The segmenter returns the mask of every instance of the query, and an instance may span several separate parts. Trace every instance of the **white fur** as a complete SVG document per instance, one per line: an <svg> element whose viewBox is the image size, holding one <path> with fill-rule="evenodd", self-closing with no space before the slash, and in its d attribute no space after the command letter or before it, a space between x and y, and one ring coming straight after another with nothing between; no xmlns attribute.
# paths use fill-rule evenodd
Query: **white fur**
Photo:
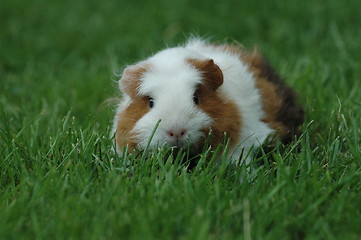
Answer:
<svg viewBox="0 0 361 240"><path fill-rule="evenodd" d="M201 73L193 68L185 62L186 58L192 57L203 58L201 56L183 48L175 48L165 50L148 59L147 63L150 68L141 80L142 82L139 89L139 94L154 98L154 107L138 121L133 131L135 132L139 141L139 145L144 149L148 143L156 123L160 118L161 122L157 130L151 141L150 148L160 147L164 145L173 145L172 140L168 135L167 131L173 129L187 129L187 138L182 139L179 144L184 148L189 143L196 143L204 134L198 130L211 126L211 120L209 116L197 108L193 103L193 95L196 85L202 81Z"/></svg>
<svg viewBox="0 0 361 240"><path fill-rule="evenodd" d="M238 56L208 44L204 41L199 39L193 39L184 46L163 50L145 61L150 68L142 78L139 93L154 98L154 107L137 122L133 130L139 141L140 147L144 149L147 145L152 132L157 122L161 119L160 124L151 141L150 148L168 144L172 145L172 140L166 132L170 129L176 129L183 128L187 129L187 136L179 144L184 147L187 143L196 143L204 134L199 130L209 127L213 120L204 112L195 106L192 99L196 85L202 81L201 73L184 61L189 58L203 59L213 59L223 72L224 84L217 90L220 96L224 96L236 103L242 116L240 134L236 147L230 151L233 161L237 160L242 150L246 153L253 147L260 146L273 130L260 120L265 116L262 109L260 93L255 86L255 78L246 65L242 62ZM130 98L125 96L117 110L117 115L129 104ZM116 117L113 131L116 130L117 117Z"/></svg>

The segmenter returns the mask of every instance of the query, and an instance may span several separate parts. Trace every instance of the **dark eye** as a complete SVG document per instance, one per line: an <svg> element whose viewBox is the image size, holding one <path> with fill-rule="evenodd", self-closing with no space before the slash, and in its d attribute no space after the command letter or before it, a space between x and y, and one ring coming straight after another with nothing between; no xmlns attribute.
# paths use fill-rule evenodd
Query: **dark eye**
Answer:
<svg viewBox="0 0 361 240"><path fill-rule="evenodd" d="M149 104L149 108L153 108L154 106L154 102L153 98L149 97L148 100Z"/></svg>
<svg viewBox="0 0 361 240"><path fill-rule="evenodd" d="M193 96L193 101L195 105L198 105L199 103L199 99L197 94L196 92Z"/></svg>

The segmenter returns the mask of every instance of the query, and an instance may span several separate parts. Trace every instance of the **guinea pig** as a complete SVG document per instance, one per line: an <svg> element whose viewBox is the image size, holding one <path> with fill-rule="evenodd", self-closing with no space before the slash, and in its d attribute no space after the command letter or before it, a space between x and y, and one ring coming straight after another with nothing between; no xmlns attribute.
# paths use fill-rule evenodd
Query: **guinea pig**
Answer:
<svg viewBox="0 0 361 240"><path fill-rule="evenodd" d="M214 44L197 38L189 40L185 45L163 50L145 60L126 67L119 82L120 89L123 94L116 111L112 132L116 142L117 152L121 155L125 147L129 151L135 149L146 150L167 146L177 148L189 148L193 154L198 154L203 148L206 138L212 148L224 142L225 135L229 142L231 161L237 161L243 158L249 152L262 145L270 136L278 138L282 143L288 143L299 134L297 129L303 122L303 108L297 103L295 94L284 82L257 50L251 53L236 45Z"/></svg>

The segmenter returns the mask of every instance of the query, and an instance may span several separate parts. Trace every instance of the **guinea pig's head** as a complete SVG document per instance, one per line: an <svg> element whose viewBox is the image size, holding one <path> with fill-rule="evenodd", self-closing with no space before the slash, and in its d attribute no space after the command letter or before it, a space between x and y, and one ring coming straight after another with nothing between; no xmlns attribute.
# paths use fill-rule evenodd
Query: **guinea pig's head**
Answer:
<svg viewBox="0 0 361 240"><path fill-rule="evenodd" d="M213 124L217 109L216 105L219 100L216 91L223 83L223 75L221 70L212 59L202 59L172 56L157 55L147 60L126 68L120 81L120 88L129 100L127 106L119 116L116 134L118 149L126 145L131 149L136 148L144 150L149 143L149 148L155 148L165 146L180 148L190 148L192 152L200 150Z"/></svg>

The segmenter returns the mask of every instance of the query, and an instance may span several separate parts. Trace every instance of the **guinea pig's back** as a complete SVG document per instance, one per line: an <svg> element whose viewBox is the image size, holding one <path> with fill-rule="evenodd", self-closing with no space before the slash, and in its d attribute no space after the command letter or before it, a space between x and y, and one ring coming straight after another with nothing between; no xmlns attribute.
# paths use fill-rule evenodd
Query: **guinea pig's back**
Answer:
<svg viewBox="0 0 361 240"><path fill-rule="evenodd" d="M304 118L304 111L302 106L297 101L296 93L291 88L287 86L282 78L258 51L255 51L251 54L243 54L242 59L245 63L247 63L256 80L256 86L259 90L262 97L262 103L265 114L263 121L268 123L272 128L276 130L281 141L286 144L292 141L295 136L299 136L300 134L298 127L303 124Z"/></svg>
<svg viewBox="0 0 361 240"><path fill-rule="evenodd" d="M257 50L251 53L246 51L241 47L233 45L212 45L198 39L189 42L187 47L197 51L206 57L213 59L223 72L224 78L224 82L218 91L224 96L238 105L242 118L242 125L240 131L240 142L245 148L253 146L259 146L272 132L276 133L283 143L287 143L291 141L295 135L299 135L296 128L303 123L303 108L297 103L294 91L288 87L267 61L263 57Z"/></svg>
<svg viewBox="0 0 361 240"><path fill-rule="evenodd" d="M213 59L215 63L219 66L223 73L224 80L222 85L218 91L224 101L233 101L238 106L242 123L239 132L239 139L237 145L241 144L248 151L252 146L259 147L264 141L273 131L263 120L265 116L262 103L260 92L256 85L256 81L247 64L243 62L240 56L231 51L227 50L225 46L209 45L199 40L189 43L190 48L197 51L205 57Z"/></svg>

